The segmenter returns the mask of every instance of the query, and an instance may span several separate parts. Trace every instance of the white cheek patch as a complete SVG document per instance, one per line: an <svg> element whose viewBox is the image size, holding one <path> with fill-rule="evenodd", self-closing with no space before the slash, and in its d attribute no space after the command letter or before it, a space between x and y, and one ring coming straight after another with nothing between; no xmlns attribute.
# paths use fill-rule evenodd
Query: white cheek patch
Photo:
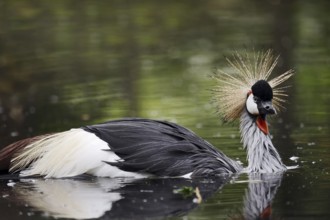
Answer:
<svg viewBox="0 0 330 220"><path fill-rule="evenodd" d="M253 115L259 115L259 111L258 110L257 105L254 100L253 95L254 94L250 94L248 98L247 97L246 105L248 112Z"/></svg>

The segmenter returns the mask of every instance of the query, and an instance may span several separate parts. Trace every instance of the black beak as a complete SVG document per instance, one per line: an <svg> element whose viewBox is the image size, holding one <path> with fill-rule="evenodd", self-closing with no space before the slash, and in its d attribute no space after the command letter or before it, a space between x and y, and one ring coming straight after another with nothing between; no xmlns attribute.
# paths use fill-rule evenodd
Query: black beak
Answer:
<svg viewBox="0 0 330 220"><path fill-rule="evenodd" d="M276 114L276 111L273 106L271 101L261 101L258 105L259 114L265 115L268 114Z"/></svg>

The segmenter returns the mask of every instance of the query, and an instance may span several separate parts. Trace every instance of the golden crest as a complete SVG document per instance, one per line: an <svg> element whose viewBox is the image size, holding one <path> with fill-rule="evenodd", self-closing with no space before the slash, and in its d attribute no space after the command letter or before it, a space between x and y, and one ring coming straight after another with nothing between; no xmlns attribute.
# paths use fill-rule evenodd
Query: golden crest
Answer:
<svg viewBox="0 0 330 220"><path fill-rule="evenodd" d="M213 74L213 78L217 81L218 84L214 90L214 97L220 116L226 121L232 121L240 117L241 114L244 109L247 96L251 90L252 85L259 80L266 80L273 89L273 106L278 111L283 108L283 104L287 95L285 91L287 87L278 87L284 82L293 75L293 70L289 70L282 74L268 81L270 76L278 62L279 56L274 57L271 50L267 50L266 52L255 52L251 54L246 53L242 55L237 52L233 55L232 59L227 58L227 62L229 63L229 69L226 71L222 70L218 70Z"/></svg>

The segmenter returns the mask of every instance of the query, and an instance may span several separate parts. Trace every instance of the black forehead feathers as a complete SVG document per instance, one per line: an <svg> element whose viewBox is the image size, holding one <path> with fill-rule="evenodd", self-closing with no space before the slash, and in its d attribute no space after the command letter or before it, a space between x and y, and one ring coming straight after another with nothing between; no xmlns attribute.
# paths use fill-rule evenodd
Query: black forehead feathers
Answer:
<svg viewBox="0 0 330 220"><path fill-rule="evenodd" d="M268 101L272 100L273 96L273 92L271 87L268 83L267 81L263 80L258 80L252 87L252 91L253 95L258 97L259 98L263 101Z"/></svg>

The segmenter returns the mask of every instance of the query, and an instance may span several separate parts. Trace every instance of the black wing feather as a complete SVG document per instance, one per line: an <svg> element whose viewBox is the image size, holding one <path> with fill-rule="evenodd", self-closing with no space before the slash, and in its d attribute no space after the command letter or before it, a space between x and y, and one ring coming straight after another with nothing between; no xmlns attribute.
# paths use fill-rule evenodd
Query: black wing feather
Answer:
<svg viewBox="0 0 330 220"><path fill-rule="evenodd" d="M224 173L234 173L241 169L240 165L227 157L221 152L216 149L210 144L196 135L191 131L176 124L168 122L144 119L124 119L107 122L102 124L83 127L84 130L93 133L108 144L111 150L119 156L122 160L115 162L106 162L111 165L116 166L120 169L126 171L147 173L159 176L178 176L193 172L194 175L219 174Z"/></svg>

